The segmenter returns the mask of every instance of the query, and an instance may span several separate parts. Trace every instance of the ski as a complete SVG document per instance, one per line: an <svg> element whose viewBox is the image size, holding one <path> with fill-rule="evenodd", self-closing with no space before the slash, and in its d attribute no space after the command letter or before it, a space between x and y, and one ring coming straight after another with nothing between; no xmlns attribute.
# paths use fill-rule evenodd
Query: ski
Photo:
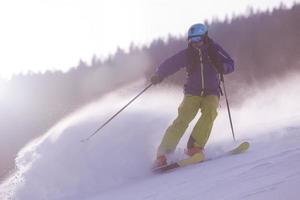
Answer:
<svg viewBox="0 0 300 200"><path fill-rule="evenodd" d="M176 168L180 168L193 164L195 164L208 161L217 159L223 157L227 155L234 155L238 154L243 153L249 149L250 145L250 143L248 142L243 142L238 146L231 150L221 155L214 158L211 158L205 159L203 153L197 153L190 157L167 165L163 166L162 167L153 169L153 172L156 173L161 173L176 169Z"/></svg>

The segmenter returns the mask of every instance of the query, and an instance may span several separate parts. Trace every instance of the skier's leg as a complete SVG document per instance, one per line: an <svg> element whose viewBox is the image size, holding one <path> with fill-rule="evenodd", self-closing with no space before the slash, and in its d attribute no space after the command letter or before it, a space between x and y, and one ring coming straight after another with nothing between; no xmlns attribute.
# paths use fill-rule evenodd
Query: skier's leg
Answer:
<svg viewBox="0 0 300 200"><path fill-rule="evenodd" d="M217 110L219 103L219 96L210 95L205 97L204 97L201 102L200 109L201 107L201 113L202 113L200 118L193 129L191 136L188 143L188 149L194 147L198 147L201 149L203 149L209 138L215 118L217 117Z"/></svg>
<svg viewBox="0 0 300 200"><path fill-rule="evenodd" d="M186 95L183 100L178 109L178 115L177 117L173 122L167 129L164 136L162 141L158 149L157 155L160 156L170 152L174 151L177 145L187 128L190 122L193 120L197 113L200 107L201 97L198 96Z"/></svg>

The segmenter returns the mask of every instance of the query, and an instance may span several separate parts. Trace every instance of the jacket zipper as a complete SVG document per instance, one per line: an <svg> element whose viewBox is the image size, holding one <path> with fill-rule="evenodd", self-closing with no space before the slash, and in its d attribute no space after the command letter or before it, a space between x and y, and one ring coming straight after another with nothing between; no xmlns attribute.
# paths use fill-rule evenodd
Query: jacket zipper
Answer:
<svg viewBox="0 0 300 200"><path fill-rule="evenodd" d="M204 72L203 59L201 50L199 49L200 64L201 74L202 87L201 88L200 96L203 96L204 92L205 85L204 84Z"/></svg>

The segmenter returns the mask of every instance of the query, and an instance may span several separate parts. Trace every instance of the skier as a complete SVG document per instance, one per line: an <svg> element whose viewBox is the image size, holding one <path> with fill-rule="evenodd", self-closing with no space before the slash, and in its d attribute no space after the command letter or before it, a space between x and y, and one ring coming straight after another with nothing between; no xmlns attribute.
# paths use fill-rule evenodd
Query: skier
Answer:
<svg viewBox="0 0 300 200"><path fill-rule="evenodd" d="M178 115L171 125L167 129L159 147L158 146L157 157L154 164L154 169L168 164L166 155L173 152L187 128L189 124L195 117L201 108L201 116L194 127L187 144L186 154L190 156L197 154L201 154L202 161L204 159L204 155L203 151L211 132L214 121L217 115L217 110L219 103L220 94L222 93L220 86L220 77L234 71L234 62L225 50L208 36L208 27L203 24L193 24L188 31L188 47L182 50L164 61L157 69L155 73L151 78L151 83L155 85L159 83L165 78L175 73L181 68L185 67L187 72L187 79L184 88L184 98L178 109Z"/></svg>

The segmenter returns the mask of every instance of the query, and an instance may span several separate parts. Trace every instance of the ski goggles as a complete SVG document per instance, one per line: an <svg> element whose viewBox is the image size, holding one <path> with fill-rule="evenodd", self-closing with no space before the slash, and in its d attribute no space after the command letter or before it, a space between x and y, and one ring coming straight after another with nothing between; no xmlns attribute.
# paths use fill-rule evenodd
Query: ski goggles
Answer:
<svg viewBox="0 0 300 200"><path fill-rule="evenodd" d="M189 42L194 43L202 42L204 38L203 36L193 36L195 37L191 37L189 40Z"/></svg>

